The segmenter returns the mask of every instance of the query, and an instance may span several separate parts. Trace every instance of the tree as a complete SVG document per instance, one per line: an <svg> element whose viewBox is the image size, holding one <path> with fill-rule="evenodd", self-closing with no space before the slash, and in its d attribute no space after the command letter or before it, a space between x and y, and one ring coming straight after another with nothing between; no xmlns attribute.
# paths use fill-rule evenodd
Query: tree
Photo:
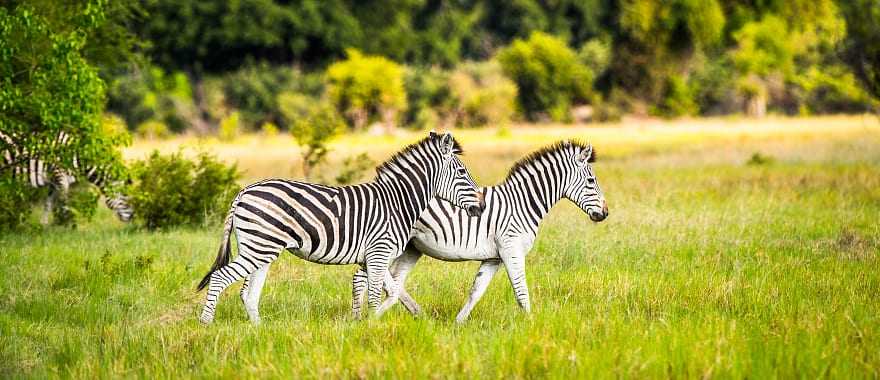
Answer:
<svg viewBox="0 0 880 380"><path fill-rule="evenodd" d="M306 179L312 179L312 169L323 162L329 150L329 142L340 133L344 126L342 121L335 109L330 105L302 94L286 92L278 95L278 101L285 120L292 135L301 149L303 174Z"/></svg>
<svg viewBox="0 0 880 380"><path fill-rule="evenodd" d="M874 97L880 98L880 2L869 0L849 0L838 2L846 21L846 36L844 43L843 55L844 59L852 68L856 75Z"/></svg>
<svg viewBox="0 0 880 380"><path fill-rule="evenodd" d="M91 32L105 21L102 0L91 0L73 5L72 15L63 28L55 25L28 5L21 4L10 7L0 7L0 130L12 137L19 150L26 152L21 158L38 157L50 164L63 167L73 167L74 158L82 165L99 165L107 168L111 174L121 174L122 168L119 152L114 147L124 141L124 137L104 135L101 126L101 114L104 102L104 85L96 70L84 57L87 39ZM71 137L68 144L52 144L62 131ZM0 150L10 148L6 142L0 142Z"/></svg>
<svg viewBox="0 0 880 380"><path fill-rule="evenodd" d="M576 53L560 39L541 32L535 32L526 40L516 40L508 47L499 52L498 59L505 74L518 84L518 101L527 118L535 121L541 114L546 113L555 121L567 121L570 117L570 106L576 102L587 102L592 91L593 75L588 68L579 61Z"/></svg>
<svg viewBox="0 0 880 380"><path fill-rule="evenodd" d="M380 56L366 56L355 50L348 50L348 59L334 63L328 68L326 74L328 85L327 91L330 99L343 114L347 116L355 129L362 129L372 119L380 119L388 130L395 126L398 113L406 108L406 96L404 85L403 68L399 64Z"/></svg>

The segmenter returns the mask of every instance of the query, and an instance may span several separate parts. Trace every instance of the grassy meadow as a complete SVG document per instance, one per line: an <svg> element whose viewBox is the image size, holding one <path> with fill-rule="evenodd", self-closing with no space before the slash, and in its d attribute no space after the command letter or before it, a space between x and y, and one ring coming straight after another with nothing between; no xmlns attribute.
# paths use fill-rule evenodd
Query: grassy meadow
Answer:
<svg viewBox="0 0 880 380"><path fill-rule="evenodd" d="M57 228L0 237L0 377L153 377L267 377L526 378L537 377L880 378L880 122L872 115L799 119L708 119L668 122L649 121L581 128L559 125L456 131L466 150L464 160L479 183L490 184L502 179L510 165L527 152L558 139L576 137L593 142L600 157L594 168L610 206L610 218L595 224L570 202L562 201L548 216L526 265L534 312L525 316L517 306L504 271L500 271L465 325L453 322L470 289L478 263L445 263L423 258L408 281L408 289L426 311L424 318L414 319L399 305L380 320L353 321L349 316L351 266L319 266L286 254L273 264L261 302L262 325L253 327L247 320L235 284L223 294L214 325L202 327L197 320L204 294L193 290L214 259L222 230L218 226L151 233L124 226L102 207L95 221L76 230ZM210 151L245 170L245 182L269 176L294 177L300 172L290 138L246 136L233 143L185 138L156 142L138 141L124 153L130 158L142 157L154 148L168 153L186 145ZM422 135L410 132L391 137L349 135L335 142L330 168L348 155L367 152L377 161Z"/></svg>

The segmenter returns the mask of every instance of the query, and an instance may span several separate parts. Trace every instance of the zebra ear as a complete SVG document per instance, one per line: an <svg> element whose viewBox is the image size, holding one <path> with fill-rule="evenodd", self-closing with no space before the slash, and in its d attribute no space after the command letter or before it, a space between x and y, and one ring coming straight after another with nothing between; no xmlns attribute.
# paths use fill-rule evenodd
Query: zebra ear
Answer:
<svg viewBox="0 0 880 380"><path fill-rule="evenodd" d="M586 165L589 162L593 162L593 149L591 145L589 145L579 152L576 158L576 163L580 166Z"/></svg>
<svg viewBox="0 0 880 380"><path fill-rule="evenodd" d="M436 132L432 129L433 130L429 131L429 136L430 138L434 138L438 136L437 135Z"/></svg>
<svg viewBox="0 0 880 380"><path fill-rule="evenodd" d="M440 141L440 149L442 154L447 155L451 155L454 151L454 140L452 137L451 133L447 132L441 136Z"/></svg>

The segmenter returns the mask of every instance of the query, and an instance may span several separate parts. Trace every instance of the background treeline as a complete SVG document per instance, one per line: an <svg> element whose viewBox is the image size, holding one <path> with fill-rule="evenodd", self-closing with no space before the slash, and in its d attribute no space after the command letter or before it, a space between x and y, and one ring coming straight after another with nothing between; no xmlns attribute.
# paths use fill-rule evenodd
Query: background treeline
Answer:
<svg viewBox="0 0 880 380"><path fill-rule="evenodd" d="M877 104L878 6L877 1L719 1L715 0L461 1L410 0L398 1L188 1L152 0L130 6L138 14L129 20L131 32L141 44L148 59L134 70L110 77L109 110L123 116L130 128L154 135L191 128L202 134L224 125L228 134L240 128L284 129L322 103L336 109L352 129L376 123L382 126L473 126L503 123L512 119L532 121L612 120L627 112L668 117L741 113L759 117L765 113L800 114L870 111Z"/></svg>

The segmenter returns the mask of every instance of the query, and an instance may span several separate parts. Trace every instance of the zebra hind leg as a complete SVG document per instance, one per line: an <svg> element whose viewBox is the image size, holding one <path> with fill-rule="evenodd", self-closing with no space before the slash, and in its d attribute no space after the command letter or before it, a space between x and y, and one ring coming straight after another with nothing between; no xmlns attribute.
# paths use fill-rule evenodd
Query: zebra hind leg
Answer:
<svg viewBox="0 0 880 380"><path fill-rule="evenodd" d="M261 321L258 309L260 296L267 277L270 264L265 264L248 277L245 281L248 282L247 294L243 299L245 308L251 322L258 325Z"/></svg>
<svg viewBox="0 0 880 380"><path fill-rule="evenodd" d="M206 297L206 303L200 317L200 321L205 324L210 324L213 320L215 315L217 302L221 294L228 286L237 281L252 274L258 269L254 263L259 263L254 254L244 246L239 243L239 253L232 262L222 267L211 274ZM273 258L278 256L272 256Z"/></svg>

